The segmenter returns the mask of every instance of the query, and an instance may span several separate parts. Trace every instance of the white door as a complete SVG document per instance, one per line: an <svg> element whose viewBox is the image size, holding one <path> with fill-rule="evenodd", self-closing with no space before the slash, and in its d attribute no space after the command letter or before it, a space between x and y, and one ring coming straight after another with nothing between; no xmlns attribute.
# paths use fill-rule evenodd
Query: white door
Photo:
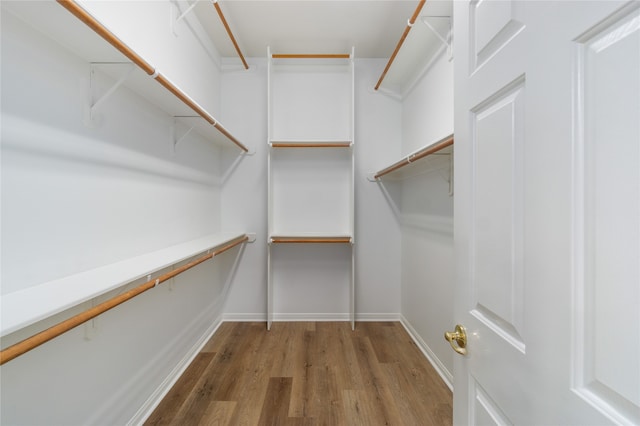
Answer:
<svg viewBox="0 0 640 426"><path fill-rule="evenodd" d="M454 424L508 424L567 425L640 424L640 1L458 1L454 3L455 84L455 243L457 262L455 321L467 328L467 354L454 357Z"/></svg>

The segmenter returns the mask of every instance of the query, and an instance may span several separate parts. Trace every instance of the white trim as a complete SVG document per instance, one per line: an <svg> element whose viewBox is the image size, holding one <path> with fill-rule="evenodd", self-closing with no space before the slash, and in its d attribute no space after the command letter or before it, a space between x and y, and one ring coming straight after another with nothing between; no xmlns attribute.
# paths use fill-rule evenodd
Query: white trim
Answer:
<svg viewBox="0 0 640 426"><path fill-rule="evenodd" d="M266 313L262 312L263 313L224 313L222 316L222 322L266 322Z"/></svg>
<svg viewBox="0 0 640 426"><path fill-rule="evenodd" d="M453 375L448 371L444 365L408 321L405 317L401 315L400 322L430 363L443 380L450 390L453 392Z"/></svg>
<svg viewBox="0 0 640 426"><path fill-rule="evenodd" d="M218 317L206 331L195 343L157 388L127 423L127 425L142 425L149 417L172 388L202 349L224 321L221 314Z"/></svg>
<svg viewBox="0 0 640 426"><path fill-rule="evenodd" d="M349 313L284 313L274 314L274 321L286 322L305 321L350 321ZM266 313L225 313L222 317L222 322L266 322ZM360 313L355 316L356 321L365 322L376 322L374 321L388 322L401 321L401 315L398 313Z"/></svg>
<svg viewBox="0 0 640 426"><path fill-rule="evenodd" d="M363 322L397 322L401 321L401 315L398 313L361 313L356 315L356 320Z"/></svg>
<svg viewBox="0 0 640 426"><path fill-rule="evenodd" d="M273 313L273 321L291 322L300 321L314 322L331 321L344 321L346 322L350 320L348 313L278 313L280 314Z"/></svg>

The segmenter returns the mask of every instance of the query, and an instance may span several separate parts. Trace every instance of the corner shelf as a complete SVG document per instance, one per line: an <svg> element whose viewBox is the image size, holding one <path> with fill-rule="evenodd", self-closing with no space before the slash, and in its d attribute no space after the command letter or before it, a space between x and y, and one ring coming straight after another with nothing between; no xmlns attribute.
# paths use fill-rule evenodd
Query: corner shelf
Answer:
<svg viewBox="0 0 640 426"><path fill-rule="evenodd" d="M368 176L368 181L375 182L383 178L400 180L419 174L428 172L432 170L437 170L444 166L449 166L451 156L453 153L454 135L452 134L411 154L408 155L388 166ZM434 161L434 156L446 156L445 163Z"/></svg>
<svg viewBox="0 0 640 426"><path fill-rule="evenodd" d="M138 256L44 283L1 296L1 314L0 337L16 331L127 284L202 253L215 250L239 239L248 237L250 242L255 240L255 235L239 233L221 233L203 237Z"/></svg>
<svg viewBox="0 0 640 426"><path fill-rule="evenodd" d="M235 146L247 154L249 150L218 121L186 93L129 47L106 27L93 17L75 1L55 2L51 1L41 2L3 2L2 6L52 39L73 52L90 64L110 68L105 73L117 79L113 68L107 65L132 63L136 65L131 73L116 84L113 89L122 84L157 106L183 124L215 143L224 146ZM92 105L86 107L91 110Z"/></svg>
<svg viewBox="0 0 640 426"><path fill-rule="evenodd" d="M410 19L405 31L387 65L376 86L376 90L386 93L398 98L403 98L410 91L441 51L446 48L449 52L451 57L451 40L452 28L451 21L453 5L453 1L444 1L434 2L421 0L412 17L414 21Z"/></svg>

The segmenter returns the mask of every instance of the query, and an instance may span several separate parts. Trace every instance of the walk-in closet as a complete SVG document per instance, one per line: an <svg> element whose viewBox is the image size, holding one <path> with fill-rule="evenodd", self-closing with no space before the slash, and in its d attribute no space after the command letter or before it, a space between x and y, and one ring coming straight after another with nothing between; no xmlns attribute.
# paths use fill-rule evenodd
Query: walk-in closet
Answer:
<svg viewBox="0 0 640 426"><path fill-rule="evenodd" d="M224 424L439 425L565 424L569 425L640 424L640 26L640 4L637 0L579 1L487 0L121 0L2 0L0 10L0 425Z"/></svg>

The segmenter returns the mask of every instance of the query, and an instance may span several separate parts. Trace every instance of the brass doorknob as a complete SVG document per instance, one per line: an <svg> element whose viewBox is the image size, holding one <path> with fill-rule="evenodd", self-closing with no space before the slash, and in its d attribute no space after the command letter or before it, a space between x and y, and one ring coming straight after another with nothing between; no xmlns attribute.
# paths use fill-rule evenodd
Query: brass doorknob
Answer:
<svg viewBox="0 0 640 426"><path fill-rule="evenodd" d="M462 355L467 355L466 346L467 340L465 328L462 325L458 324L453 332L445 332L444 335L445 339L449 342L454 351Z"/></svg>

